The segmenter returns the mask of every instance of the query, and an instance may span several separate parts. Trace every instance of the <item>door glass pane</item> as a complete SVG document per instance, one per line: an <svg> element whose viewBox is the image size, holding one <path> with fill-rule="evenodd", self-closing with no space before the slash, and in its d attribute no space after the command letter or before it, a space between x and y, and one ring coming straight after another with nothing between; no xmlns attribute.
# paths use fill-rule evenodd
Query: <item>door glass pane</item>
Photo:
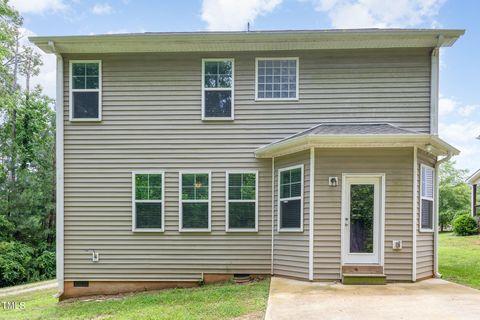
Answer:
<svg viewBox="0 0 480 320"><path fill-rule="evenodd" d="M350 253L373 253L373 239L374 217L374 184L352 184L350 191L351 202L350 203Z"/></svg>

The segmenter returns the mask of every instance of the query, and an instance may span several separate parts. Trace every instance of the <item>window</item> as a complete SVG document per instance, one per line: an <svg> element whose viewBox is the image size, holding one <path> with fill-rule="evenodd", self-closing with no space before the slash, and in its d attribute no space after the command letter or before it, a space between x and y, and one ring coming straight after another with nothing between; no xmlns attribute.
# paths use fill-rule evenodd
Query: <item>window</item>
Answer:
<svg viewBox="0 0 480 320"><path fill-rule="evenodd" d="M70 121L101 121L101 61L89 61L70 61Z"/></svg>
<svg viewBox="0 0 480 320"><path fill-rule="evenodd" d="M278 203L279 211L279 231L303 231L303 165L297 166L279 170L279 205Z"/></svg>
<svg viewBox="0 0 480 320"><path fill-rule="evenodd" d="M298 58L256 58L256 100L294 100L298 99Z"/></svg>
<svg viewBox="0 0 480 320"><path fill-rule="evenodd" d="M181 173L180 176L180 231L210 231L210 173Z"/></svg>
<svg viewBox="0 0 480 320"><path fill-rule="evenodd" d="M433 231L434 221L434 169L425 165L421 165L421 199L420 208L421 220L420 231Z"/></svg>
<svg viewBox="0 0 480 320"><path fill-rule="evenodd" d="M202 72L202 119L217 120L233 120L234 116L234 59L203 59Z"/></svg>
<svg viewBox="0 0 480 320"><path fill-rule="evenodd" d="M251 172L233 173L227 173L227 215L226 220L227 222L226 231L257 231L257 172Z"/></svg>
<svg viewBox="0 0 480 320"><path fill-rule="evenodd" d="M132 175L132 182L133 186L132 190L132 208L133 212L132 227L132 231L147 231L162 232L164 229L164 204L163 200L164 184L164 177L162 172L134 172Z"/></svg>

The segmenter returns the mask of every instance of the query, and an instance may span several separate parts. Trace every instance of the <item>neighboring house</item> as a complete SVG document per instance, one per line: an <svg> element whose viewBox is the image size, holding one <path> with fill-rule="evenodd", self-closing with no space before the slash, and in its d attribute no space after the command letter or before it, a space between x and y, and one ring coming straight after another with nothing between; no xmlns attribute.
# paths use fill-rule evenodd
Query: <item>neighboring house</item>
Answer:
<svg viewBox="0 0 480 320"><path fill-rule="evenodd" d="M57 276L63 297L179 286L192 286L203 280L209 282L240 274L283 276L312 281L415 281L437 275L437 175L439 163L460 152L438 137L438 48L452 46L464 30L366 30L181 33L156 33L84 36L32 37L32 41L44 51L57 54Z"/></svg>
<svg viewBox="0 0 480 320"><path fill-rule="evenodd" d="M478 214L480 214L480 186L479 188L480 182L480 169L467 179L467 183L468 183L472 186L471 207L472 214L474 217ZM480 136L476 138L480 140Z"/></svg>

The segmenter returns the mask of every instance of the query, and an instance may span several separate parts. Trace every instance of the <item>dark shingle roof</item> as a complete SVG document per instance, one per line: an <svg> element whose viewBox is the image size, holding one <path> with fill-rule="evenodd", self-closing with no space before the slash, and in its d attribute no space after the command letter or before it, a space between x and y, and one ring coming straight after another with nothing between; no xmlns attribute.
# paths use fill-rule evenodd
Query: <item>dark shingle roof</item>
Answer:
<svg viewBox="0 0 480 320"><path fill-rule="evenodd" d="M391 124L385 123L367 123L363 124L341 123L323 123L306 130L285 138L274 143L283 142L295 138L307 135L375 135L390 134L388 135L401 134L418 134L418 133L410 130L401 128Z"/></svg>

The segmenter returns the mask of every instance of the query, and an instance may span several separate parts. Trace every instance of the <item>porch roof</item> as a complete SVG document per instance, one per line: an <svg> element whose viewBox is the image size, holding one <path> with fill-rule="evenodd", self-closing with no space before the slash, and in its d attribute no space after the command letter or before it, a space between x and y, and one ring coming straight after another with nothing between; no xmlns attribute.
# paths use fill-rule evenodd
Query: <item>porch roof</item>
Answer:
<svg viewBox="0 0 480 320"><path fill-rule="evenodd" d="M255 152L256 158L267 158L276 157L306 150L312 147L319 148L355 148L378 147L417 147L435 155L458 155L460 151L435 135L417 132L386 123L366 123L362 124L348 123L322 123L313 127L280 140L259 148Z"/></svg>
<svg viewBox="0 0 480 320"><path fill-rule="evenodd" d="M479 169L467 179L467 183L472 184L470 185L479 184L480 182L480 169Z"/></svg>

